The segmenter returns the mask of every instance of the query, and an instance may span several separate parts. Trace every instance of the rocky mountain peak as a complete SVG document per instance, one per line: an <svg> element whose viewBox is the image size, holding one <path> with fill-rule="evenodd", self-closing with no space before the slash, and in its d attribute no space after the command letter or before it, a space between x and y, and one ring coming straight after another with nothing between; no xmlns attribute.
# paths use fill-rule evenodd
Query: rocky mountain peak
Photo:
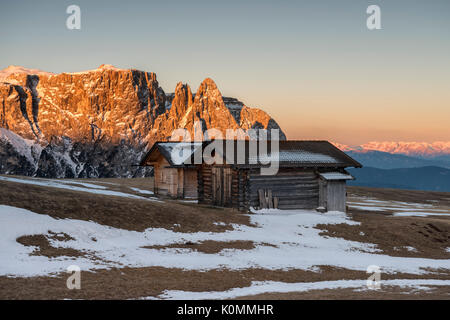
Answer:
<svg viewBox="0 0 450 320"><path fill-rule="evenodd" d="M211 101L215 101L218 107L224 105L222 97L222 95L214 81L210 78L206 78L200 85L198 89L196 94L196 98L199 102L200 101L204 99L207 99Z"/></svg>
<svg viewBox="0 0 450 320"><path fill-rule="evenodd" d="M175 118L180 115L185 114L188 108L192 107L193 101L193 95L190 86L186 84L179 82L176 86L174 94L171 102L170 115L171 117Z"/></svg>
<svg viewBox="0 0 450 320"><path fill-rule="evenodd" d="M0 82L0 127L13 132L15 136L4 133L0 138L0 155L2 146L11 159L24 154L23 145L30 145L29 140L41 147L33 147L36 152L26 151L27 156L20 159L30 162L25 173L21 171L20 166L9 163L1 163L6 156L0 156L0 172L4 172L45 176L132 176L137 169L129 167L139 162L139 158L156 140L168 140L175 129L184 128L193 133L195 122L200 122L203 131L213 127L223 132L227 129L264 129L279 128L275 121L262 110L247 107L235 98L224 98L214 81L208 77L201 84L194 96L188 84L178 83L173 94L167 94L159 85L155 73L131 69L121 69L105 64L96 69L81 72L53 74L34 69L28 69L15 66L0 71L0 75L6 75L8 83ZM18 138L27 140L19 143ZM29 154L34 154L32 162ZM17 150L16 154L10 150Z"/></svg>

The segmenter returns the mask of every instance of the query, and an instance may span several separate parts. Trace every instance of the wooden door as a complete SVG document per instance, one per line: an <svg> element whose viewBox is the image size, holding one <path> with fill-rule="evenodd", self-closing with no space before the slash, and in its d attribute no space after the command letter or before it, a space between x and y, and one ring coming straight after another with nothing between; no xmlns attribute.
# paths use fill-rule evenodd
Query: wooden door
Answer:
<svg viewBox="0 0 450 320"><path fill-rule="evenodd" d="M232 201L231 196L231 190L232 176L232 172L231 168L223 168L223 193L222 197L223 201L222 205L227 207L231 206Z"/></svg>
<svg viewBox="0 0 450 320"><path fill-rule="evenodd" d="M220 206L222 202L222 168L218 167L213 167L212 170L212 201L214 205L216 205Z"/></svg>
<svg viewBox="0 0 450 320"><path fill-rule="evenodd" d="M231 206L231 185L232 173L231 168L217 167L212 167L212 200L214 205L221 206Z"/></svg>

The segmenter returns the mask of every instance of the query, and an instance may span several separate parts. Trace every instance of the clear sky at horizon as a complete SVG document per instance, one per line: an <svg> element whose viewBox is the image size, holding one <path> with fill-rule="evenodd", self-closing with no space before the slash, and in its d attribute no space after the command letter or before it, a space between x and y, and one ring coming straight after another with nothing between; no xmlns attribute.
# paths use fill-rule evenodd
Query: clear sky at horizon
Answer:
<svg viewBox="0 0 450 320"><path fill-rule="evenodd" d="M372 141L450 141L450 0L371 0L267 1L263 0L197 1L22 1L0 2L0 70L14 64L54 72L71 72L97 68L100 64L110 64L123 68L134 68L155 72L165 92L172 92L179 81L189 83L194 91L205 77L211 77L217 84L223 95L236 97L250 106L264 109L280 124L290 139L326 139L354 145ZM371 3L381 6L382 30L369 31L366 26L366 9ZM65 25L68 15L65 11L70 3L81 6L81 30L68 30Z"/></svg>

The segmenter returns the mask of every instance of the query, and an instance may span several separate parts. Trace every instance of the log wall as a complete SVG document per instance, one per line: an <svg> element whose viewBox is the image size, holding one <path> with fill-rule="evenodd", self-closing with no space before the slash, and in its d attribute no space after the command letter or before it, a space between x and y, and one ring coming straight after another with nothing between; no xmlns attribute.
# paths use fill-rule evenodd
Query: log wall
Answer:
<svg viewBox="0 0 450 320"><path fill-rule="evenodd" d="M244 193L240 192L243 190L241 185L245 183L244 179L240 175L240 171L229 166L225 165L219 166L216 165L212 166L203 164L200 169L198 176L198 195L199 203L203 203L212 205L228 207L240 208L244 209Z"/></svg>
<svg viewBox="0 0 450 320"><path fill-rule="evenodd" d="M249 207L260 207L261 191L267 195L268 194L275 199L279 209L316 209L319 205L319 179L317 174L311 170L300 171L299 169L280 169L277 175L267 176L260 175L258 170L250 173L248 179L249 183L247 193Z"/></svg>
<svg viewBox="0 0 450 320"><path fill-rule="evenodd" d="M262 203L268 207L275 207L281 209L315 209L322 205L330 211L345 211L346 189L345 181L322 181L315 170L292 168L281 168L276 176L261 176L259 169L237 169L232 167L203 164L198 172L198 195L199 203L236 208L242 211L247 211L250 207L259 208ZM269 202L260 202L263 196L265 200L269 199Z"/></svg>

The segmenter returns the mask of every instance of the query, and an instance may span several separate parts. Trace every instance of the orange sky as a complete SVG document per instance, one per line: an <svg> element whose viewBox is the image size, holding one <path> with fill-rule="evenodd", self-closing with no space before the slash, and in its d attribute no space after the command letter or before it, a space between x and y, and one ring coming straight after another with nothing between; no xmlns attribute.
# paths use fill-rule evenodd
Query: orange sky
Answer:
<svg viewBox="0 0 450 320"><path fill-rule="evenodd" d="M205 77L213 78L223 94L238 98L249 106L263 109L276 119L290 139L326 139L352 145L375 140L404 141L450 141L450 0L380 1L382 30L369 31L366 26L368 0L271 1L267 0L189 1L136 1L132 3L115 0L106 2L81 0L77 1L82 13L81 30L71 31L65 27L66 1L5 1L0 7L0 35L2 42L0 53L0 70L12 64L58 73L93 69L102 64L111 64L121 68L135 68L156 73L165 92L172 92L179 81L189 83L194 91Z"/></svg>
<svg viewBox="0 0 450 320"><path fill-rule="evenodd" d="M444 141L450 141L450 90L446 92L435 89L424 93L419 91L401 92L392 95L386 94L361 96L350 95L345 98L339 95L327 97L298 97L298 101L288 101L284 103L299 106L289 108L290 112L277 115L278 111L271 107L267 109L275 116L290 139L327 139L353 145L360 144L370 141L421 141L425 142Z"/></svg>

